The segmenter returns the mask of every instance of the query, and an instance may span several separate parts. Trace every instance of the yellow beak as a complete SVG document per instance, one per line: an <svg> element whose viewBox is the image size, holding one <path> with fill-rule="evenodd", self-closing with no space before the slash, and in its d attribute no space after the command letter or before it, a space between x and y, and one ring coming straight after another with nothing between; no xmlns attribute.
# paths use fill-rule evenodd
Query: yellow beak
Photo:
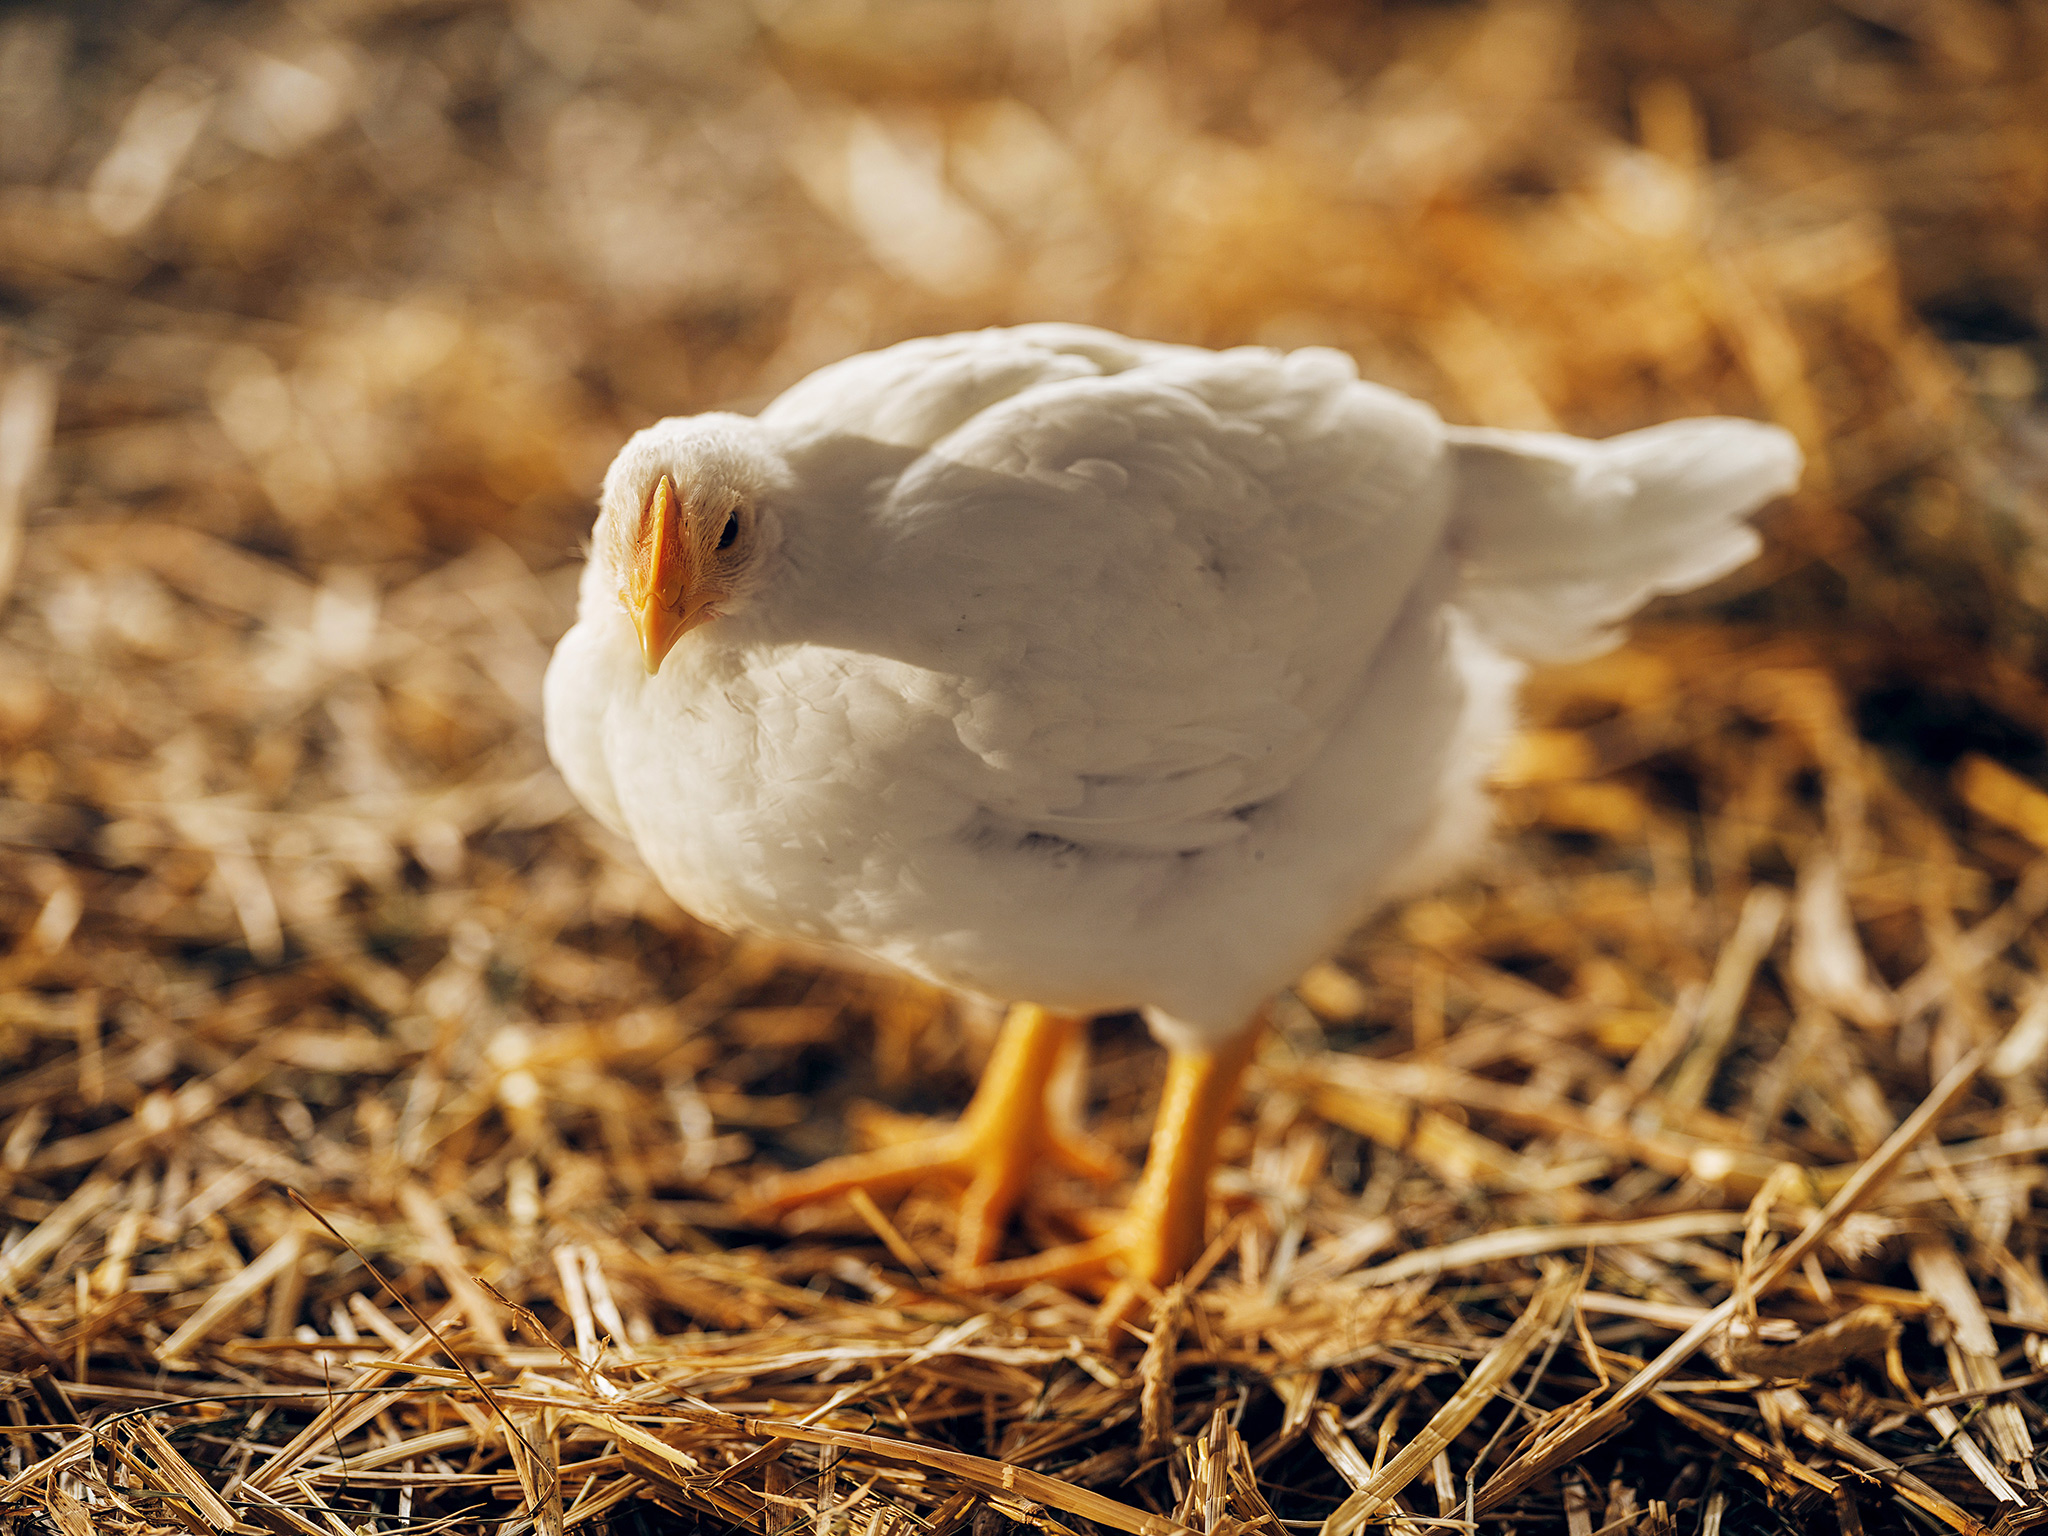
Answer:
<svg viewBox="0 0 2048 1536"><path fill-rule="evenodd" d="M680 637L691 627L680 610L667 607L651 595L632 615L640 643L646 672L651 676L658 673L666 655Z"/></svg>
<svg viewBox="0 0 2048 1536"><path fill-rule="evenodd" d="M698 591L694 563L679 501L670 477L663 474L653 492L629 579L627 606L637 632L647 674L657 674L666 655L683 634L716 616L710 602L715 594Z"/></svg>

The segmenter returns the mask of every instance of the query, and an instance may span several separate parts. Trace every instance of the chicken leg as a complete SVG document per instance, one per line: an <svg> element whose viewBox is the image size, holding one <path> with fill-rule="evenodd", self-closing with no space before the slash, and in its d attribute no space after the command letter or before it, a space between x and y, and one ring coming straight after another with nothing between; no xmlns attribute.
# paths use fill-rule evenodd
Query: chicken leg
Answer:
<svg viewBox="0 0 2048 1536"><path fill-rule="evenodd" d="M1023 1198L1035 1171L1047 1163L1100 1183L1118 1178L1126 1166L1108 1149L1054 1121L1047 1094L1061 1054L1075 1041L1085 1019L1022 1004L1011 1009L972 1101L962 1119L940 1134L833 1159L801 1172L772 1178L756 1189L748 1206L765 1216L861 1188L876 1194L894 1193L933 1179L965 1186L957 1226L955 1268L972 1271L988 1264L998 1251L1008 1220Z"/></svg>
<svg viewBox="0 0 2048 1536"><path fill-rule="evenodd" d="M1219 1139L1234 1107L1244 1071L1252 1057L1264 1023L1262 1016L1217 1048L1169 1047L1168 1070L1143 1175L1123 1218L1101 1236L1023 1259L969 1269L956 1277L965 1285L1009 1292L1040 1281L1073 1286L1104 1296L1097 1317L1097 1331L1108 1333L1189 1268L1204 1247L1209 1178L1216 1161Z"/></svg>

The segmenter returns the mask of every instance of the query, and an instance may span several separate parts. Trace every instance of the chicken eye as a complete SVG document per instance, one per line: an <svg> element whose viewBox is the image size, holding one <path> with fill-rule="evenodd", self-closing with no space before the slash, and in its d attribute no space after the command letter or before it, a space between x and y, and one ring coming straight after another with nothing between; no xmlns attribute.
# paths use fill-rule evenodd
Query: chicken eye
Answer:
<svg viewBox="0 0 2048 1536"><path fill-rule="evenodd" d="M736 510L729 513L718 539L716 548L722 551L730 548L736 541L738 534L738 519Z"/></svg>

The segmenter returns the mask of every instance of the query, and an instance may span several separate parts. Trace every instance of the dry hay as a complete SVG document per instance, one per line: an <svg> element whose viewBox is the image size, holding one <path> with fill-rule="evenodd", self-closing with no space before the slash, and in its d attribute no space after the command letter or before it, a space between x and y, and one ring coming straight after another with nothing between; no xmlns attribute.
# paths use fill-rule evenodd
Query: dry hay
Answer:
<svg viewBox="0 0 2048 1536"><path fill-rule="evenodd" d="M195 8L12 7L0 25L0 740L0 1524L27 1531L953 1530L1661 1532L2019 1530L2040 1519L2048 1312L2037 1201L2048 1049L2048 698L2033 677L2044 576L2039 326L2048 256L2048 25L2038 4L1118 5L342 1ZM1759 567L1611 658L1542 675L1500 792L1507 832L1477 878L1388 915L1286 997L1225 1154L1212 1249L1123 1351L1087 1340L1088 1307L1052 1290L993 1301L945 1285L949 1209L933 1195L754 1230L727 1203L757 1174L835 1151L850 1119L958 1106L984 1047L962 1005L699 930L572 809L537 746L535 703L595 472L624 431L661 412L752 400L845 350L922 331L1053 315L1199 341L1330 341L1460 419L1604 431L1697 409L1769 414L1801 434L1815 469ZM1126 1019L1099 1029L1090 1113L1137 1155L1157 1058Z"/></svg>

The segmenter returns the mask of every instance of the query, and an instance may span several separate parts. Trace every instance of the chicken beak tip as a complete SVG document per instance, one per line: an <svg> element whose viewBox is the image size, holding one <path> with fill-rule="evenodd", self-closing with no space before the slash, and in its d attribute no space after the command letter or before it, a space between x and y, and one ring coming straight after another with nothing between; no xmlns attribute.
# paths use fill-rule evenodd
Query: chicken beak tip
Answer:
<svg viewBox="0 0 2048 1536"><path fill-rule="evenodd" d="M691 626L683 614L661 602L658 597L651 596L632 615L646 673L650 676L658 674L665 658L676 642Z"/></svg>

